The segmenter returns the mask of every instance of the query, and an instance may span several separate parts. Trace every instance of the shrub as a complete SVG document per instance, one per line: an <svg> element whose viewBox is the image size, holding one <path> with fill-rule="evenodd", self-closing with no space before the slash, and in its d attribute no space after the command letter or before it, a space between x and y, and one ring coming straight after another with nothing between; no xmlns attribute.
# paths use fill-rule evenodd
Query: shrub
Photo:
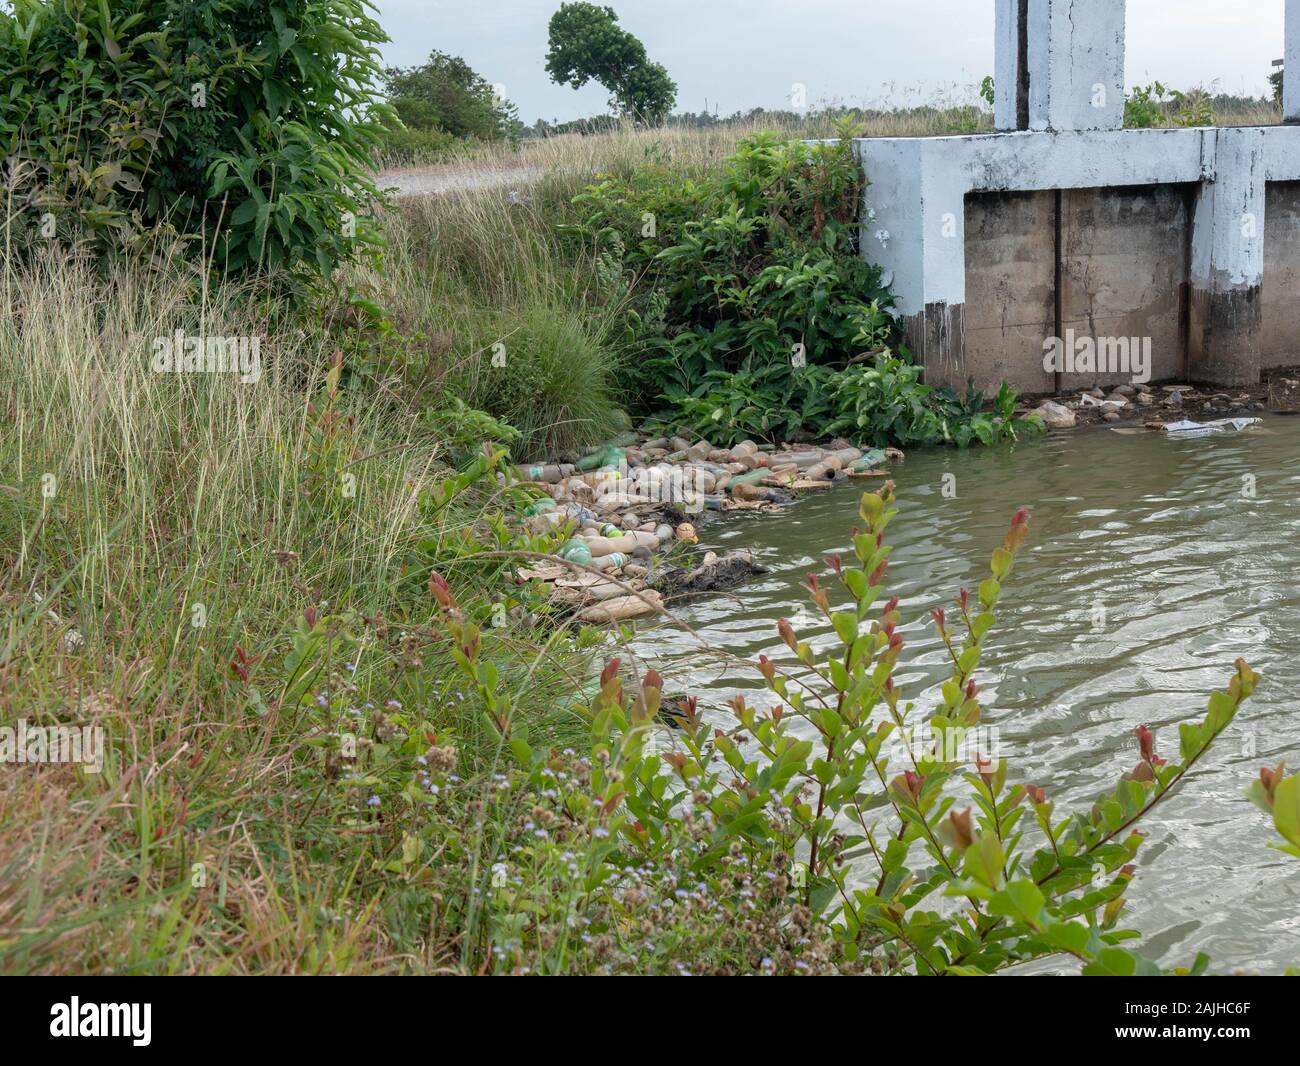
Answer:
<svg viewBox="0 0 1300 1066"><path fill-rule="evenodd" d="M1038 415L1015 419L1016 392L1003 383L988 412L983 411L984 395L973 388L963 399L949 389L920 384L920 368L884 350L864 361L839 370L817 365L798 368L779 362L756 368L747 361L736 371L709 370L703 383L690 392L673 395L668 409L657 417L668 426L684 428L705 439L728 445L749 438L783 441L805 432L823 438L841 436L872 445L991 444L998 440L1016 440L1020 431L1039 433L1044 427Z"/></svg>
<svg viewBox="0 0 1300 1066"><path fill-rule="evenodd" d="M1158 81L1146 86L1137 86L1125 97L1124 126L1131 128L1148 128L1166 125L1172 119L1175 124L1182 127L1215 125L1214 100L1207 91L1198 87L1185 92L1167 87Z"/></svg>
<svg viewBox="0 0 1300 1066"><path fill-rule="evenodd" d="M436 128L421 129L404 126L389 125L384 130L379 160L380 166L402 166L435 163L452 156L455 152L464 147L464 142Z"/></svg>
<svg viewBox="0 0 1300 1066"><path fill-rule="evenodd" d="M364 0L286 0L270 5L252 0L139 0L111 5L83 0L16 0L12 12L0 12L0 67L6 71L6 92L0 99L0 146L10 162L11 209L9 242L21 248L56 238L85 244L98 253L129 246L142 231L161 224L203 239L205 258L224 272L283 267L327 276L337 263L378 245L367 217L376 192L368 173L386 106L376 102L377 45L386 39Z"/></svg>
<svg viewBox="0 0 1300 1066"><path fill-rule="evenodd" d="M730 704L736 723L726 730L701 721L693 699L678 700L673 750L660 754L653 745L666 682L652 669L628 692L615 659L606 667L590 709L592 748L581 776L564 782L565 846L574 858L563 908L583 929L617 915L626 871L669 870L685 909L694 895L730 901L736 859L744 858L767 879L789 922L766 943L732 942L743 966L760 973L780 951L782 969L834 965L849 973L984 974L1045 955L1070 955L1086 974L1154 974L1162 971L1123 946L1136 934L1119 927L1143 835L1134 828L1185 779L1250 695L1259 677L1240 659L1226 691L1212 693L1204 720L1180 726L1177 759L1160 757L1151 730L1137 728L1138 762L1088 809L1061 817L1047 785L1009 782L1007 761L990 757L975 672L1015 555L1028 533L1027 513L1018 511L976 594L961 590L954 624L940 608L932 616L953 667L932 712L919 712L895 682L905 645L897 597L880 604L890 550L883 537L895 513L890 484L862 498L852 564L835 555L826 561L846 601L838 606L816 573L807 578L812 604L833 626L838 642L818 651L782 619L777 628L798 666L792 671L760 655L757 667L776 703L761 711L739 695ZM479 691L484 718L539 787L554 781L555 754L533 743L500 688L499 672L479 654L479 630L436 574L430 584L465 676ZM542 902L508 888L496 898L511 913L511 947L529 957L545 957L556 918ZM626 949L627 921L600 925L608 953ZM510 872L549 844L504 851L498 861ZM543 815L528 826L544 841L550 821ZM1200 955L1184 972L1203 973L1209 960Z"/></svg>
<svg viewBox="0 0 1300 1066"><path fill-rule="evenodd" d="M1014 435L1010 417L1016 394L1004 389L994 414L982 415L979 393L960 399L947 389L931 389L919 383L921 369L888 351L896 333L880 271L861 260L857 242L861 175L851 147L852 126L841 122L835 142L808 143L762 134L744 140L720 172L688 175L654 162L625 177L608 176L574 199L584 218L566 229L624 275L630 303L629 330L634 338L630 391L661 410L660 418L725 443L748 436L786 440L798 431L823 437L844 434L876 444L967 443Z"/></svg>
<svg viewBox="0 0 1300 1066"><path fill-rule="evenodd" d="M810 364L845 356L865 314L883 319L889 303L877 270L856 256L856 213L861 181L846 128L837 142L809 144L760 133L743 141L721 172L695 179L653 162L628 178L607 178L574 200L586 217L568 232L602 250L632 278L640 295L635 322L645 346L636 382L649 394L679 395L697 386L709 371L789 362L796 351Z"/></svg>

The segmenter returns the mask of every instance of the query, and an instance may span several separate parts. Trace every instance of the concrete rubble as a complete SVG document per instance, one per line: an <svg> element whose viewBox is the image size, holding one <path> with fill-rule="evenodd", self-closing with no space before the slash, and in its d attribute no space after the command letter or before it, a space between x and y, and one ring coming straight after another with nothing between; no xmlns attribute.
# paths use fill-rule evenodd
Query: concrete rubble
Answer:
<svg viewBox="0 0 1300 1066"><path fill-rule="evenodd" d="M1300 380L1286 377L1284 372L1267 375L1262 385L1226 390L1212 386L1194 386L1186 383L1146 384L1121 384L1105 390L1100 387L1061 393L1054 397L1026 401L1026 407L1016 415L1038 414L1049 429L1065 429L1091 423L1141 425L1204 415L1207 420L1217 417L1249 417L1266 411L1289 413L1300 407Z"/></svg>
<svg viewBox="0 0 1300 1066"><path fill-rule="evenodd" d="M804 493L823 490L848 479L885 476L884 462L904 457L896 448L862 450L839 438L825 447L761 444L748 439L732 447L718 447L705 440L628 434L573 461L517 466L516 477L545 493L525 509L524 525L536 535L560 529L569 534L553 552L553 560L519 569L518 581L542 580L549 585L552 601L571 610L579 622L606 623L660 613L664 600L722 590L764 570L747 551L690 555L685 549L698 542L697 526L726 511L777 511Z"/></svg>

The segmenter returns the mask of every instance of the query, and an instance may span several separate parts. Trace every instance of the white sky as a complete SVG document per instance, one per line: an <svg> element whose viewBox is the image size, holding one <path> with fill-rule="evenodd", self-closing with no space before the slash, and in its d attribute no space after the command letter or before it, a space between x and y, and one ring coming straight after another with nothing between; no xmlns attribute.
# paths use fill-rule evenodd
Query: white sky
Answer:
<svg viewBox="0 0 1300 1066"><path fill-rule="evenodd" d="M806 85L809 103L830 100L857 106L886 102L900 104L960 93L967 98L982 77L993 72L993 0L596 0L618 12L621 25L643 40L652 59L665 65L678 85L677 110L717 109L723 114L756 106L787 107L793 83ZM551 83L544 70L548 21L561 0L373 0L392 42L384 51L387 65L419 64L433 48L461 56L490 82L503 84L527 125L540 118L565 120L603 112L607 93L595 84L578 91ZM1127 0L1127 85L1158 79L1179 89L1216 82L1224 92L1262 95L1272 60L1283 55L1283 0Z"/></svg>

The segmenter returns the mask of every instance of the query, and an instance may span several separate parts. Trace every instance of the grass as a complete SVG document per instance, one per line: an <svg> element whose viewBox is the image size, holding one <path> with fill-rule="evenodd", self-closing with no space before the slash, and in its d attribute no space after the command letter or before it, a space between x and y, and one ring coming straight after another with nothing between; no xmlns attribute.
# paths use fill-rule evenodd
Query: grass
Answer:
<svg viewBox="0 0 1300 1066"><path fill-rule="evenodd" d="M571 215L570 200L594 175L585 164L574 165L540 179L519 198L500 188L462 190L450 195L405 199L387 226L388 252L382 272L359 272L353 282L374 292L407 342L385 369L398 369L402 394L415 404L437 404L449 389L470 404L510 423L523 434L515 450L520 458L544 458L585 448L627 428L619 385L623 292L604 275L595 251L563 243L557 225Z"/></svg>
<svg viewBox="0 0 1300 1066"><path fill-rule="evenodd" d="M392 733L453 746L467 787L491 772L501 755L486 740L476 706L458 695L450 647L429 629L428 571L436 565L482 610L492 596L515 609L500 561L475 558L473 544L492 544L503 503L490 472L448 502L439 488L449 473L443 441L382 397L330 396L331 343L326 331L284 315L254 287L208 288L179 260L155 272L122 265L103 272L55 259L4 273L0 297L0 571L0 678L5 724L73 722L102 727L113 751L101 774L68 765L6 766L0 778L0 970L7 972L357 972L456 966L460 928L413 933L386 909L406 888L383 867L402 846L401 829L367 801L372 793L394 803L415 755L390 751ZM580 728L569 698L586 673L574 646L547 632L510 627L484 635L512 672L520 709L541 736L562 740ZM255 386L227 374L162 375L149 370L149 341L179 328L195 334L262 336L266 371ZM340 764L340 732L357 735L361 754ZM486 834L471 805L459 815Z"/></svg>
<svg viewBox="0 0 1300 1066"><path fill-rule="evenodd" d="M424 151L404 145L401 152L380 160L381 171L415 167L435 173L470 175L529 169L570 176L613 170L632 164L646 153L663 154L677 161L708 165L722 162L745 136L770 129L789 137L818 138L833 136L837 109L822 109L800 117L788 112L762 113L705 127L672 126L656 129L638 129L627 123L611 133L567 133L527 137L518 141L438 142L437 149ZM958 102L956 92L925 101L908 94L907 105L892 110L857 110L864 137L915 137L994 132L993 115L987 107ZM1217 123L1229 126L1271 125L1281 123L1281 106L1270 101L1212 97ZM1171 110L1163 124L1168 127L1177 126L1177 114Z"/></svg>
<svg viewBox="0 0 1300 1066"><path fill-rule="evenodd" d="M717 164L730 155L740 140L759 131L775 131L787 137L820 138L833 136L837 110L815 110L800 118L791 113L758 112L746 118L700 127L676 125L646 130L626 122L612 132L587 134L567 133L521 138L517 143L506 140L462 142L423 154L406 150L381 160L381 170L417 166L458 173L489 172L503 168L533 167L560 175L590 174L632 164L647 153L701 165ZM931 136L992 131L992 113L986 110L941 99L900 110L859 112L864 136Z"/></svg>

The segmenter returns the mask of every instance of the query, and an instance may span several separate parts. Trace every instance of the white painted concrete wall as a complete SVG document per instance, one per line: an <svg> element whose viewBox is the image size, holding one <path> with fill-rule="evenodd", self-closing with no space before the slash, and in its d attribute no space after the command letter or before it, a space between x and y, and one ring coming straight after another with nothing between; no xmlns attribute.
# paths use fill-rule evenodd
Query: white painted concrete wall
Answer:
<svg viewBox="0 0 1300 1066"><path fill-rule="evenodd" d="M1027 25L1028 129L1039 131L1114 129L1122 126L1124 101L1125 0L1027 0ZM1003 131L1019 130L1016 105L1019 80L1020 0L995 0L995 127Z"/></svg>
<svg viewBox="0 0 1300 1066"><path fill-rule="evenodd" d="M1257 286L1263 279L1266 163L1264 146L1268 127L1206 129L1203 133L1206 150L1212 161L1211 178L1200 186L1194 213L1191 276L1194 286L1214 293ZM1300 130L1292 130L1288 141L1300 141Z"/></svg>
<svg viewBox="0 0 1300 1066"><path fill-rule="evenodd" d="M1283 117L1285 122L1300 122L1300 0L1285 0L1285 37L1283 77ZM1287 72L1291 72L1291 76L1287 77Z"/></svg>
<svg viewBox="0 0 1300 1066"><path fill-rule="evenodd" d="M1123 125L1125 30L1125 0L1029 0L1028 68L1029 72L1029 129L1034 130L1073 130L1116 129Z"/></svg>
<svg viewBox="0 0 1300 1066"><path fill-rule="evenodd" d="M965 298L964 197L972 191L1025 191L1177 183L1207 183L1197 215L1194 242L1199 281L1219 285L1257 282L1262 271L1263 198L1264 181L1300 180L1300 126L1032 132L929 138L865 138L855 144L868 184L864 193L862 255L888 272L901 314L912 315L932 303L961 304ZM1258 237L1253 242L1240 235L1244 215L1255 212Z"/></svg>
<svg viewBox="0 0 1300 1066"><path fill-rule="evenodd" d="M1013 131L1018 129L1017 102L1017 93L1019 82L1019 50L1018 15L1019 0L995 0L995 54L994 87L995 91L994 114L995 128L1000 131Z"/></svg>

